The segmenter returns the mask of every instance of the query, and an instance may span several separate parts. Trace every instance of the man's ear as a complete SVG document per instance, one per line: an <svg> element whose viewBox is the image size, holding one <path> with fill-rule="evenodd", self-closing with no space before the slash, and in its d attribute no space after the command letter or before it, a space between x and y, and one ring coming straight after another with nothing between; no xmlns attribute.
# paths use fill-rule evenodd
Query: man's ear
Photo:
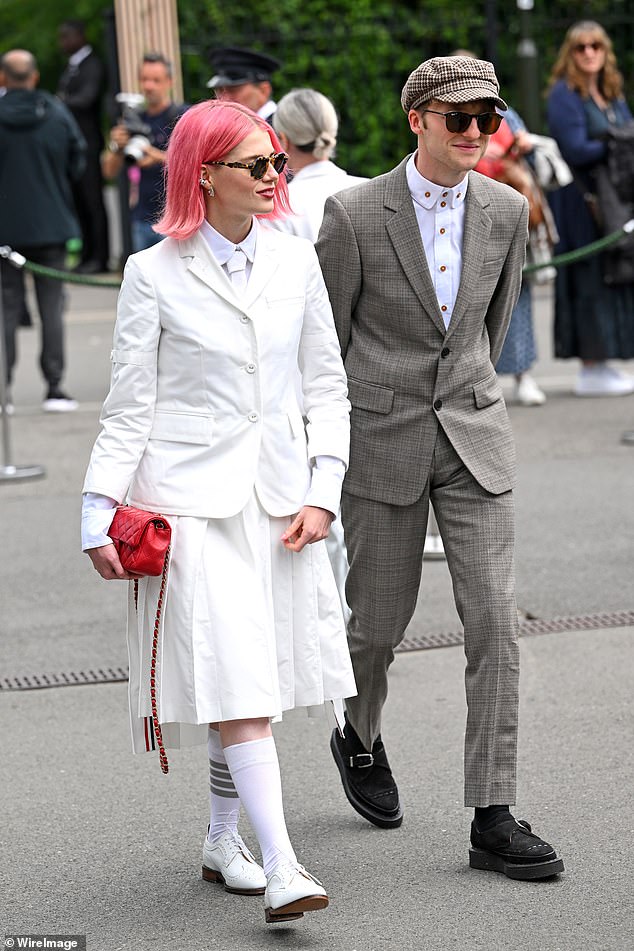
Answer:
<svg viewBox="0 0 634 951"><path fill-rule="evenodd" d="M417 135L421 134L424 128L422 116L417 110L411 109L408 113L408 122L413 133Z"/></svg>

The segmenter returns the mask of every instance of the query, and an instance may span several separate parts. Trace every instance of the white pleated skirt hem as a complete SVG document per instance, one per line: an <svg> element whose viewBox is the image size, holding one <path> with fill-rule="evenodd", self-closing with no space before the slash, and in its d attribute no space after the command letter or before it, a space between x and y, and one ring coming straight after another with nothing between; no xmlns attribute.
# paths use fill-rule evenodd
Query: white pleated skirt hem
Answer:
<svg viewBox="0 0 634 951"><path fill-rule="evenodd" d="M207 723L252 718L280 719L284 711L304 706L312 716L332 700L337 722L343 721L343 699L356 694L340 601L324 541L306 546L300 554L287 551L279 539L292 519L268 516L254 494L242 512L225 520L166 515L172 527L172 551L160 625L156 670L158 716L165 748L177 748L207 742ZM150 666L155 616L161 578L143 578L138 583L138 605L134 601L132 582L128 602L129 701L133 752L146 752L155 748L150 695Z"/></svg>

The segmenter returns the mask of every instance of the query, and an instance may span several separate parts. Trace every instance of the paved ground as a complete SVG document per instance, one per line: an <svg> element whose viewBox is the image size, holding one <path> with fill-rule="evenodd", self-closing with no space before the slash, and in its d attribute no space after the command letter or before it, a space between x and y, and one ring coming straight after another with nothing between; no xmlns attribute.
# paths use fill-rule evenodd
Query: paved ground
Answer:
<svg viewBox="0 0 634 951"><path fill-rule="evenodd" d="M360 951L388 950L632 951L634 940L632 652L634 598L632 581L634 450L619 443L621 430L634 428L634 398L579 400L570 395L576 367L550 356L550 292L539 291L536 317L541 357L535 373L549 395L543 409L510 408L518 446L518 600L524 614L545 619L591 616L586 626L572 620L569 631L522 638L522 704L519 809L563 854L568 871L556 882L518 883L466 868L469 814L461 806L461 751L464 717L461 647L400 654L393 668L384 735L406 808L402 829L382 832L357 817L344 798L328 749L329 721L309 722L297 712L275 728L285 782L288 824L303 861L324 880L331 897L331 908L286 926L265 926L260 899L237 898L199 880L199 853L206 822L206 763L201 749L172 754L170 777L163 777L155 760L128 754L125 683L29 691L0 689L2 804L0 933L87 933L90 951L165 949ZM125 667L123 587L102 583L78 549L79 491L107 383L115 291L70 288L67 388L82 402L79 412L64 417L41 414L42 387L36 370L37 330L20 330L21 355L14 391L16 413L11 422L12 463L42 463L45 479L0 484L1 604L0 684L34 675ZM427 562L411 636L459 631L445 562Z"/></svg>

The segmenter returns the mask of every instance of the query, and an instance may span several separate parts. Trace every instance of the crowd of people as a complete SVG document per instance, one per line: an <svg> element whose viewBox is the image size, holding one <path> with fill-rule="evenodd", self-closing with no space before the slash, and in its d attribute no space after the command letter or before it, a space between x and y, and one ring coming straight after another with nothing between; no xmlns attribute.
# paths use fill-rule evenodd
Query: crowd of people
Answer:
<svg viewBox="0 0 634 951"><path fill-rule="evenodd" d="M519 683L518 619L514 565L515 444L498 374L514 373L519 403L541 405L546 397L527 373L535 359L529 284L521 278L533 209L522 187L476 171L508 114L512 144L529 162L534 143L502 96L494 65L465 52L426 60L411 70L399 102L416 147L391 170L370 180L349 175L333 161L339 128L335 105L319 91L300 87L273 102L271 76L280 64L271 57L232 46L213 54L212 99L187 107L171 103L171 64L159 54L145 56L138 75L145 102L137 117L147 130L139 159L133 248L125 266L114 333L111 383L83 487L82 546L101 578L130 582L127 636L130 664L129 697L133 751L207 744L210 818L202 849L202 877L242 896L263 895L266 922L285 922L328 906L327 889L304 865L287 832L279 764L271 724L290 709L332 707L336 723L329 743L345 795L358 814L381 829L399 828L405 812L380 730L389 669L416 606L430 505L436 515L464 631L467 714L464 755L464 805L472 810L468 865L521 880L550 879L565 869L556 849L515 816ZM601 25L586 20L570 27L554 67L548 101L549 129L573 175L570 183L549 193L558 251L581 248L599 235L597 171L610 152L609 133L631 122L610 40ZM606 254L557 271L555 294L555 356L581 360L577 396L616 396L634 392L634 380L606 361L634 358L634 282L627 271L628 251L618 247L619 266ZM68 183L49 180L69 211L48 243L59 257L73 227L71 185L85 198L86 146L69 108L80 109L72 79L92 59L73 27L64 42L71 58L57 98L36 91L36 63L26 51L11 51L2 60L9 92L0 103L0 148L14 149L11 128L55 121L61 132L59 168L68 169ZM126 504L162 514L173 530L166 577L138 577L124 568L108 533L116 508ZM135 131L124 121L114 125L100 167L107 176L122 173ZM12 365L22 288L7 286ZM51 400L58 399L62 365L47 353L42 362ZM262 856L259 862L239 833L241 806L251 823ZM82 270L103 264L95 236ZM19 234L14 244L32 256L34 247Z"/></svg>

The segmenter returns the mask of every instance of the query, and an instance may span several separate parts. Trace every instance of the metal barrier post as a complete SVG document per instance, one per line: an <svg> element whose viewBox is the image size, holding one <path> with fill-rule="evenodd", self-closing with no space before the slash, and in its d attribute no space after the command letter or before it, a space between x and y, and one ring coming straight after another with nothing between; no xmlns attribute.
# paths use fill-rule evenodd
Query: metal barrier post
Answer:
<svg viewBox="0 0 634 951"><path fill-rule="evenodd" d="M7 364L3 301L2 290L2 276L0 270L0 412L2 420L2 463L0 467L0 482L20 480L45 476L44 467L37 465L25 465L17 466L12 463L11 456L10 431L7 407ZM24 257L6 246L1 246L0 251L0 257L6 260L12 265L21 269L27 261Z"/></svg>

